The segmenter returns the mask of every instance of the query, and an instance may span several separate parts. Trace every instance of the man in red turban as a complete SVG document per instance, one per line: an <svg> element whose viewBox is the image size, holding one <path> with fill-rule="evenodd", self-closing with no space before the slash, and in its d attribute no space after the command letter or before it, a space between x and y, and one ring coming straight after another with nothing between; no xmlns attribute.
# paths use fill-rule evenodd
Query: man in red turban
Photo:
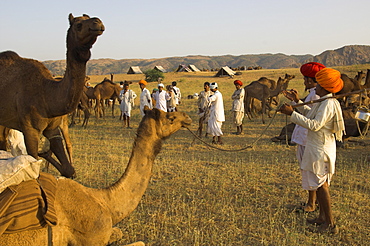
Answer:
<svg viewBox="0 0 370 246"><path fill-rule="evenodd" d="M238 85L241 86L244 84L239 80L235 80L234 83L234 85Z"/></svg>
<svg viewBox="0 0 370 246"><path fill-rule="evenodd" d="M232 108L234 125L236 126L237 130L236 134L238 135L242 134L243 130L242 121L243 123L244 113L244 99L245 93L244 88L240 87L244 84L239 80L235 80L234 83L236 89L233 94L232 97L233 102L232 103Z"/></svg>
<svg viewBox="0 0 370 246"><path fill-rule="evenodd" d="M309 93L306 97L304 101L305 102L316 100L320 98L316 93L316 88L317 82L315 78L316 73L326 67L324 65L316 62L309 62L301 66L300 70L304 78L305 91L309 91ZM302 161L303 154L305 149L308 130L300 125L295 125L294 130L292 134L291 141L297 145L296 154L298 161L299 165L301 165ZM312 212L316 210L316 191L313 190L308 192L308 198L306 204L300 208L306 212ZM303 101L296 102L292 101L292 104L299 103L303 103ZM283 91L285 96L290 93ZM297 93L296 89L292 89L291 91ZM306 106L312 107L312 104ZM288 95L287 98L291 99Z"/></svg>
<svg viewBox="0 0 370 246"><path fill-rule="evenodd" d="M312 220L307 220L308 223L319 225L318 232L322 232L327 231L331 233L337 233L338 229L335 224L331 207L331 199L329 191L329 186L335 171L336 147L336 140L342 141L344 129L344 122L340 105L338 101L334 98L332 93L340 91L343 86L343 82L340 78L340 73L333 69L329 68L325 68L316 73L315 77L318 83L316 86L316 94L327 100L315 103L312 108L305 106L295 107L300 113L295 112L291 106L287 104L283 105L280 110L283 114L291 115L290 119L294 123L308 129L306 144L301 163L302 185L303 189L310 191L316 191L317 199L319 203L320 212L318 217ZM286 92L286 96L297 102L300 100L296 91Z"/></svg>

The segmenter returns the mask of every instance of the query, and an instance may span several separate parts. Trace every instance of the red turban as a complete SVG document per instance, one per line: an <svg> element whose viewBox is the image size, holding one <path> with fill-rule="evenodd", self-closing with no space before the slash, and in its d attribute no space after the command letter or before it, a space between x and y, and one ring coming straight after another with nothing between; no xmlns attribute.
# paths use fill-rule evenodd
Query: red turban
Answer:
<svg viewBox="0 0 370 246"><path fill-rule="evenodd" d="M242 86L244 84L239 80L235 80L234 83L234 85L238 85Z"/></svg>
<svg viewBox="0 0 370 246"><path fill-rule="evenodd" d="M317 72L326 67L323 64L315 62L310 62L301 66L300 70L303 76L314 78Z"/></svg>
<svg viewBox="0 0 370 246"><path fill-rule="evenodd" d="M343 89L344 84L343 79L342 81L340 72L334 69L329 68L325 68L317 72L317 73L315 77L318 84L326 90L332 93L336 93Z"/></svg>

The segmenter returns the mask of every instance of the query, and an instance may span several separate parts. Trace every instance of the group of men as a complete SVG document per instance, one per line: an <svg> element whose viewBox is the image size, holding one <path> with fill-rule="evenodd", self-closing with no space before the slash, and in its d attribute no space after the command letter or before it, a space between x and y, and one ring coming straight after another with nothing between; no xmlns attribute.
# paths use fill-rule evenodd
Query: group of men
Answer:
<svg viewBox="0 0 370 246"><path fill-rule="evenodd" d="M291 104L283 104L278 111L289 116L292 122L296 124L292 137L292 141L297 144L297 158L299 163L302 179L302 188L308 191L308 202L303 208L307 213L316 210L316 199L319 205L319 216L314 219L307 219L308 223L319 225L318 232L327 231L334 234L338 231L332 213L329 186L335 170L336 150L336 140L341 140L344 132L344 122L340 105L333 95L343 89L343 82L339 71L326 67L322 64L315 62L311 62L301 66L300 70L304 78L305 89L310 92L304 101L309 102L320 98L323 99L311 104L307 104L300 100L296 88L282 92L291 102ZM213 135L212 144L222 144L222 125L225 120L223 97L216 82L204 82L204 91L199 93L198 105L200 118L199 123L200 135L202 135L202 124L207 122L207 134ZM155 107L166 112L176 111L176 107L180 102L181 94L174 81L165 92L163 83L158 84L158 90L151 96L149 90L145 89L147 81L141 80L139 84L142 91L140 98L140 110L142 115L144 106L152 107L152 98L155 102ZM233 120L237 130L236 134L241 134L243 130L242 123L244 115L244 94L243 83L239 80L234 80L235 90L232 96L232 102ZM123 104L131 103L137 95L125 86L120 95ZM130 108L121 105L121 110L126 116L126 120L129 124Z"/></svg>
<svg viewBox="0 0 370 246"><path fill-rule="evenodd" d="M158 89L151 94L149 90L146 87L148 82L144 80L140 80L139 84L141 91L140 98L140 102L139 106L141 115L144 116L144 107L146 106L151 109L154 107L158 109L162 110L166 112L170 112L177 111L177 107L181 102L181 94L180 90L177 86L177 82L173 80L172 84L166 87L167 90L164 90L164 84L158 84ZM132 107L134 106L134 101L137 96L135 92L129 88L129 83L122 83L122 89L120 93L119 98L121 100L120 109L124 127L130 128L130 119Z"/></svg>
<svg viewBox="0 0 370 246"><path fill-rule="evenodd" d="M319 205L319 214L317 218L311 219L307 219L307 223L318 225L317 232L322 232L337 233L338 231L332 213L329 186L335 170L336 150L336 140L341 141L344 133L344 122L340 105L333 95L341 90L344 85L339 71L326 67L322 64L315 62L311 62L301 66L300 70L304 78L305 89L310 92L304 101L309 102L322 98L311 105L300 100L296 89L282 92L292 103L282 105L279 111L284 114L289 115L292 122L296 124L291 140L297 144L297 158L299 163L302 179L302 188L308 191L308 201L302 209L307 212L313 212L316 208L316 200ZM225 119L223 106L222 95L218 90L218 84L205 82L204 89L199 95L199 99L198 103L200 120L199 123L201 136L201 125L204 121L208 123L207 133L213 135L213 143L222 144L221 137L223 135L221 129L222 123ZM233 102L232 108L233 114L233 121L237 128L236 134L241 134L243 130L242 123L244 115L244 89L240 87L243 85L241 81L235 79L234 84L236 88L232 96Z"/></svg>

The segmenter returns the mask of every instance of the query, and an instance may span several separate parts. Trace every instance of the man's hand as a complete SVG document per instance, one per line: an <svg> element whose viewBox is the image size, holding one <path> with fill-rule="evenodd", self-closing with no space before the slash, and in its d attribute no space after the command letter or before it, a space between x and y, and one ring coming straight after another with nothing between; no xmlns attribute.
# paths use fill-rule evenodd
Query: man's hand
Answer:
<svg viewBox="0 0 370 246"><path fill-rule="evenodd" d="M294 111L292 106L288 104L284 103L286 104L284 104L280 107L279 112L280 112L287 115L291 115L293 112Z"/></svg>
<svg viewBox="0 0 370 246"><path fill-rule="evenodd" d="M295 102L298 103L299 99L298 95L298 91L294 89L290 89L292 90L283 90L282 92L284 96L290 100Z"/></svg>

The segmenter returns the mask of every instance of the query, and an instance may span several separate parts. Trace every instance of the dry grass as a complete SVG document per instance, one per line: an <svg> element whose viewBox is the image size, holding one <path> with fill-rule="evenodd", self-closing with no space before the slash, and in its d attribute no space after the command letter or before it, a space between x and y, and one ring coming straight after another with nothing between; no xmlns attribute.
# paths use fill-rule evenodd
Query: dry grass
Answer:
<svg viewBox="0 0 370 246"><path fill-rule="evenodd" d="M262 76L276 79L286 73L295 74L296 78L291 81L290 88L294 87L302 91L302 77L299 73L299 69L282 69L280 70L264 70L243 72L243 76L232 78L213 78L214 73L177 73L166 74L165 85L176 79L184 97L202 90L204 81L217 82L224 97L226 118L223 128L225 135L223 148L240 148L250 144L264 131L264 135L254 148L239 152L223 152L212 149L197 141L192 144L194 137L186 130L181 130L166 141L161 152L156 159L151 180L148 188L137 209L127 218L118 225L124 232L124 238L113 245L121 245L140 240L144 241L147 245L367 245L370 237L370 218L369 213L370 187L369 183L370 173L365 157L369 154L369 147L353 142L347 142L346 148L338 149L337 170L331 188L334 214L341 233L333 236L311 233L305 222L306 218L314 215L294 212L294 208L306 200L307 193L300 187L300 175L295 155L295 147L271 143L270 138L277 135L286 122L285 116L278 114L269 128L265 131L260 119L244 120L245 135L232 135L235 130L231 123L231 95L234 91L233 80L238 78L246 84ZM121 176L126 166L135 134L135 129L123 129L119 119L108 116L105 120L92 118L87 129L83 129L79 126L70 129L74 150L74 159L78 177L77 181L87 186L99 188L110 185ZM196 131L196 101L185 99L179 109L191 115L194 122L191 130ZM126 80L139 81L144 75L124 75L115 75L114 81ZM139 112L136 107L132 113L132 127L137 127L140 119ZM340 69L353 77L358 70L367 68L358 66ZM101 81L104 76L90 76L93 84ZM139 86L135 83L131 87L139 95ZM359 139L364 143L370 144L369 138ZM157 85L151 82L148 87L152 89Z"/></svg>

